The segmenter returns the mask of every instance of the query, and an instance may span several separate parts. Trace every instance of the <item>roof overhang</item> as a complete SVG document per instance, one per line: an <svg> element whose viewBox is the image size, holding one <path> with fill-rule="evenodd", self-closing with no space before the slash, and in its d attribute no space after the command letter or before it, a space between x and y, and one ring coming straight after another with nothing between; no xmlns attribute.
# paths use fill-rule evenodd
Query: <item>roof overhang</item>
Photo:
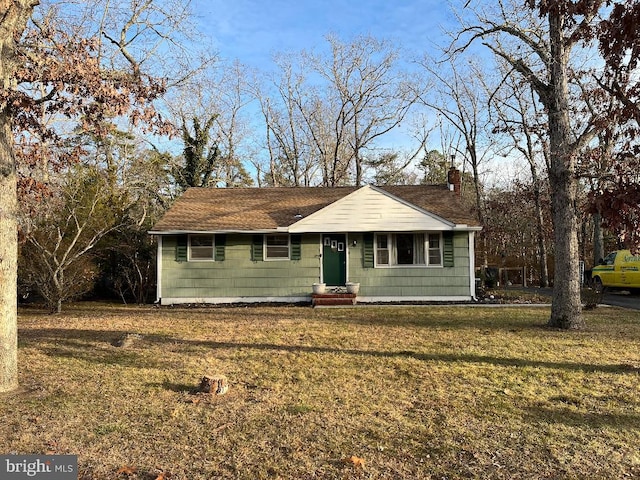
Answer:
<svg viewBox="0 0 640 480"><path fill-rule="evenodd" d="M370 229L332 229L329 225L327 228L322 230L314 229L306 230L298 228L292 229L285 227L280 227L276 229L238 230L179 230L157 231L148 231L147 233L151 235L162 236L195 234L263 234L286 233L294 233L298 234L309 233L367 233L373 231ZM482 227L476 226L470 226L461 224L450 227L438 228L431 228L427 231L454 231L459 232L463 231L472 232L482 231ZM375 230L382 232L400 232L405 231L409 232L418 231L414 228L410 229L404 230L400 229L388 230Z"/></svg>
<svg viewBox="0 0 640 480"><path fill-rule="evenodd" d="M288 228L284 227L279 227L276 229L267 229L247 230L231 229L227 230L223 229L217 230L176 230L156 231L152 230L147 232L147 234L160 236L173 235L198 234L260 234L283 233L288 233Z"/></svg>

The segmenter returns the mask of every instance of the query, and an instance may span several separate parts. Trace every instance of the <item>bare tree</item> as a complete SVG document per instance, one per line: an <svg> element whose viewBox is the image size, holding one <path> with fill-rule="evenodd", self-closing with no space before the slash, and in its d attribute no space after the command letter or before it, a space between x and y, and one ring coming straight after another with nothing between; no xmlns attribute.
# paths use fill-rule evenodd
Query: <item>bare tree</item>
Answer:
<svg viewBox="0 0 640 480"><path fill-rule="evenodd" d="M544 133L547 127L538 108L538 104L535 94L530 85L515 77L507 76L498 92L492 92L490 106L495 112L493 133L503 133L510 138L512 144L527 162L531 177L535 214L538 264L540 275L540 287L549 287L549 277L545 228L545 218L542 199L544 182L546 177L539 172L540 157L544 158L544 153L548 147Z"/></svg>
<svg viewBox="0 0 640 480"><path fill-rule="evenodd" d="M481 165L486 159L491 147L487 144L488 108L488 96L477 79L480 74L479 70L470 66L462 67L453 58L447 62L437 63L430 59L426 59L421 62L423 66L435 80L435 88L431 95L420 96L422 103L436 111L459 135L462 145L462 150L453 148L449 154L461 153L465 163L471 169L475 196L475 207L480 224L485 224L485 218L480 171ZM481 234L481 254L484 259L483 264L487 266L487 252L485 235Z"/></svg>
<svg viewBox="0 0 640 480"><path fill-rule="evenodd" d="M220 187L248 186L254 183L245 166L248 162L249 124L247 106L253 99L247 73L242 65L237 62L229 64L219 61L189 78L188 81L176 88L167 101L173 117L173 123L177 124L183 141L183 155L174 159L173 169L176 173L176 180L183 189L189 186Z"/></svg>
<svg viewBox="0 0 640 480"><path fill-rule="evenodd" d="M361 185L363 176L363 163L364 153L375 140L391 131L403 121L425 87L413 82L398 70L399 53L390 43L367 36L360 37L349 43L344 43L332 34L327 39L331 49L331 57L327 59L314 55L307 55L308 62L327 82L330 94L335 96L334 106L337 107L337 115L333 116L336 132L341 132L338 138L349 140L355 172L355 185Z"/></svg>
<svg viewBox="0 0 640 480"><path fill-rule="evenodd" d="M249 135L249 123L245 111L253 99L248 82L247 74L243 66L239 62L235 62L224 70L224 74L220 81L217 98L218 112L215 121L218 143L220 151L220 162L218 168L218 176L222 186L228 187L249 186L254 183L245 167L248 148L247 143Z"/></svg>
<svg viewBox="0 0 640 480"><path fill-rule="evenodd" d="M281 76L274 82L277 92L270 96L265 88L260 94L262 109L267 125L267 143L271 160L271 183L284 181L295 185L316 182L316 173L322 185L333 186L363 183L365 160L382 137L398 127L405 120L425 85L409 79L401 70L398 51L390 43L367 36L359 37L350 42L344 43L332 34L327 37L330 49L330 55L302 51L299 55L280 56L278 60Z"/></svg>
<svg viewBox="0 0 640 480"><path fill-rule="evenodd" d="M598 133L594 142L588 146L579 158L577 170L580 179L586 184L587 194L590 198L600 196L602 192L615 188L616 179L620 173L617 157L625 147L625 138L628 133L627 126L619 107L620 103L618 98L603 93L603 89L608 91L616 81L615 76L607 79L602 78L596 81L591 75L583 75L582 80L578 85L585 109L592 118L606 118L607 122ZM602 202L594 201L588 210L591 214L593 233L592 239L593 245L593 265L598 265L600 259L605 257L605 247L603 227L603 211L607 211Z"/></svg>
<svg viewBox="0 0 640 480"><path fill-rule="evenodd" d="M269 154L268 183L273 186L310 186L315 180L315 176L319 169L318 152L312 150L310 134L305 115L308 105L309 90L307 90L303 73L296 70L291 56L280 55L275 59L280 71L279 77L271 77L270 83L275 90L271 96L264 89L259 89L256 93L265 122L266 130L266 143Z"/></svg>
<svg viewBox="0 0 640 480"><path fill-rule="evenodd" d="M111 125L106 118L126 117L135 125L153 125L159 133L168 125L152 106L170 83L163 76L162 65L151 62L161 52L164 58L171 58L169 52L180 43L175 41L176 28L183 25L182 13L188 12L188 2L172 5L165 3L166 10L153 1L118 2L97 0L74 5L66 18L54 3L51 9L34 10L40 2L33 0L15 0L0 3L0 71L3 85L0 106L0 392L12 389L17 385L16 340L17 196L17 165L35 165L54 143L64 143L65 138L54 124L42 122L42 111L53 114L99 136ZM55 148L63 154L48 161L52 168L60 168L79 157L82 149L68 150ZM43 179L35 177L21 177L20 189L33 191ZM182 60L194 58L183 49Z"/></svg>
<svg viewBox="0 0 640 480"><path fill-rule="evenodd" d="M102 238L118 226L124 217L117 215L117 205L121 203L112 197L114 192L109 185L108 171L79 165L63 178L64 184L50 193L53 195L31 220L27 228L21 230L26 240L21 257L23 264L21 270L44 298L52 312L60 312L64 301L80 297L91 289L96 275L96 269L88 255Z"/></svg>
<svg viewBox="0 0 640 480"><path fill-rule="evenodd" d="M481 41L498 57L502 59L534 89L547 114L550 162L549 177L551 191L555 238L555 258L554 291L549 326L567 329L583 327L584 323L581 313L577 209L578 180L576 173L578 154L598 132L593 119L586 119L579 133L574 130L571 120L571 96L569 87L572 53L576 53L578 44L588 39L604 1L560 1L552 2L531 0L525 3L529 13L536 12L544 21L544 30L532 29L517 12L523 12L517 5L500 1L494 14L475 12L475 20L463 28L457 44L457 51L464 51L472 42ZM510 46L506 40L516 43Z"/></svg>

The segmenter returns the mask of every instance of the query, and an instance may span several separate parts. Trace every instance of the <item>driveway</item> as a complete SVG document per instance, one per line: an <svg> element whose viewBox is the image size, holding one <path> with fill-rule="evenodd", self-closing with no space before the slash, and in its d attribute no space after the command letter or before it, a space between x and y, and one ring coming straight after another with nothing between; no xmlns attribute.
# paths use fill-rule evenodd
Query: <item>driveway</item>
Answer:
<svg viewBox="0 0 640 480"><path fill-rule="evenodd" d="M636 310L640 310L640 294L632 294L627 291L608 291L603 296L602 304L627 308ZM552 288L529 288L526 290L534 291L544 295L548 295L550 299L552 295Z"/></svg>
<svg viewBox="0 0 640 480"><path fill-rule="evenodd" d="M606 292L603 297L603 302L604 304L622 307L636 310L640 310L640 294L631 294L627 292L623 291L614 291L610 292Z"/></svg>
<svg viewBox="0 0 640 480"><path fill-rule="evenodd" d="M611 305L617 307L629 308L633 310L640 310L640 294L636 293L630 293L624 290L607 291L602 297L602 303L606 305ZM551 297L554 289L548 288L537 288L536 291L550 296Z"/></svg>

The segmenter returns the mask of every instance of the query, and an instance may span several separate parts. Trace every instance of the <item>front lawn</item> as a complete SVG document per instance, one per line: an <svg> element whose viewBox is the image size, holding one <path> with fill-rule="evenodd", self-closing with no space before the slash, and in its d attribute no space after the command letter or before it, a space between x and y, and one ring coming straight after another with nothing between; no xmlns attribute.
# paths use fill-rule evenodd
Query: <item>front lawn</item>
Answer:
<svg viewBox="0 0 640 480"><path fill-rule="evenodd" d="M332 309L301 307L185 308L129 307L89 303L70 306L59 316L24 309L19 315L19 358L21 387L17 393L0 395L0 453L79 454L80 479L173 479L196 480L229 479L486 479L620 479L640 476L640 313L605 307L586 313L588 330L567 332L543 328L549 313L548 308L430 307L375 307ZM231 387L226 395L215 397L192 394L204 373L226 374ZM117 347L112 344L127 332L143 335L129 346Z"/></svg>

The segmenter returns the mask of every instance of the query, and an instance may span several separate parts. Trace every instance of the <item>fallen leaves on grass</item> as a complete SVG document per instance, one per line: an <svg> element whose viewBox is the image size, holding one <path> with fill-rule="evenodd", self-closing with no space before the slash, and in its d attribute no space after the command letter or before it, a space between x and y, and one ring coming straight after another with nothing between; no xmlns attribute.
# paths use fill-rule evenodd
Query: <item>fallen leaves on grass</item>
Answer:
<svg viewBox="0 0 640 480"><path fill-rule="evenodd" d="M347 464L355 467L364 469L365 463L364 459L361 458L353 455L344 459L343 458L343 462Z"/></svg>
<svg viewBox="0 0 640 480"><path fill-rule="evenodd" d="M58 446L57 442L53 441L51 441L46 443L45 455L54 455L56 454L58 450Z"/></svg>
<svg viewBox="0 0 640 480"><path fill-rule="evenodd" d="M132 466L123 466L117 470L116 474L119 475L123 474L129 476L136 474L137 470L137 468Z"/></svg>

